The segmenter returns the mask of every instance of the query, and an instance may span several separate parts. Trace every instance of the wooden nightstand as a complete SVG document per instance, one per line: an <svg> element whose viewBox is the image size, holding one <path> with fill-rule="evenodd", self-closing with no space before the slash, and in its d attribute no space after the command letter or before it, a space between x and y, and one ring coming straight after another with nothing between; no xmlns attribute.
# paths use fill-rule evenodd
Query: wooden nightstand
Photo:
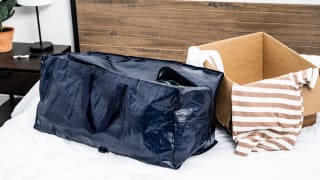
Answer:
<svg viewBox="0 0 320 180"><path fill-rule="evenodd" d="M40 60L42 55L70 52L71 48L70 46L60 45L54 45L54 50L48 52L36 54L32 53L31 55L29 49L32 43L13 43L13 51L5 53L0 53L0 94L8 94L11 100L3 105L10 104L11 108L5 107L0 106L0 126L2 125L3 119L7 119L9 117L3 117L8 112L2 112L2 108L7 110L10 109L9 116L10 118L10 113L13 108L15 104L14 95L25 95L28 91L39 79L40 64ZM13 56L16 55L24 55L29 54L31 58L25 59L26 58L18 59L14 59Z"/></svg>

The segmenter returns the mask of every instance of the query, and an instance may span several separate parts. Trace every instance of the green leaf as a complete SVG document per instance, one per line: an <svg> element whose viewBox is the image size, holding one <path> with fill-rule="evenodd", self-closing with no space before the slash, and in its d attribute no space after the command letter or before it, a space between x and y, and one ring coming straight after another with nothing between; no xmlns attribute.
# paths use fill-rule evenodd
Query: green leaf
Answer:
<svg viewBox="0 0 320 180"><path fill-rule="evenodd" d="M0 22L3 22L7 15L7 8L4 6L0 6Z"/></svg>
<svg viewBox="0 0 320 180"><path fill-rule="evenodd" d="M4 17L5 15L4 11L6 8L6 6L1 6L1 3L0 6L0 15Z"/></svg>
<svg viewBox="0 0 320 180"><path fill-rule="evenodd" d="M4 22L6 20L12 16L14 12L14 7L16 3L16 0L2 0L0 3L0 23Z"/></svg>
<svg viewBox="0 0 320 180"><path fill-rule="evenodd" d="M12 13L14 6L15 8L16 1L17 0L8 0L7 3L7 7L10 14L11 14L11 11Z"/></svg>

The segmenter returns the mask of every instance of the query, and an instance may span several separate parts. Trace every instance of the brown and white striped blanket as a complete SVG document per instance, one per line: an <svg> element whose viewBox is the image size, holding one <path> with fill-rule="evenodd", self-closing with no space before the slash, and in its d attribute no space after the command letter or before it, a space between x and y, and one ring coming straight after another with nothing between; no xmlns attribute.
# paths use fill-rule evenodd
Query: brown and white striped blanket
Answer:
<svg viewBox="0 0 320 180"><path fill-rule="evenodd" d="M307 84L310 88L314 88L319 74L319 70L310 68L310 69L288 74L275 78L263 80L244 85L233 85L232 92L232 116L233 138L237 145L235 153L239 155L246 156L251 152L262 151L291 150L293 147L302 127L303 113L303 108L302 104L303 100L301 93L302 93L302 85Z"/></svg>

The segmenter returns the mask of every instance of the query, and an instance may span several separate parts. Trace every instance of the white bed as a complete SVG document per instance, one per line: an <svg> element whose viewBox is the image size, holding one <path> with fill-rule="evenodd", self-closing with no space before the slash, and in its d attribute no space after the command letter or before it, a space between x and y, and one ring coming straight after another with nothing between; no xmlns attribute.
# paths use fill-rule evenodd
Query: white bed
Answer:
<svg viewBox="0 0 320 180"><path fill-rule="evenodd" d="M207 152L201 155L189 158L178 171L146 164L129 158L109 153L104 154L100 153L95 149L81 144L65 140L52 135L39 132L33 128L39 96L37 83L17 106L12 114L13 118L5 123L0 129L0 180L24 180L77 179L93 179L97 180L102 179L140 179L195 179L230 179L234 178L239 179L320 179L320 120L319 115L315 126L304 128L301 133L293 151L265 152L253 153L246 157L240 157L233 154L234 146L231 138L222 129L218 128L216 132L216 138L219 142L216 146ZM306 56L316 64L320 65L320 57L314 56Z"/></svg>

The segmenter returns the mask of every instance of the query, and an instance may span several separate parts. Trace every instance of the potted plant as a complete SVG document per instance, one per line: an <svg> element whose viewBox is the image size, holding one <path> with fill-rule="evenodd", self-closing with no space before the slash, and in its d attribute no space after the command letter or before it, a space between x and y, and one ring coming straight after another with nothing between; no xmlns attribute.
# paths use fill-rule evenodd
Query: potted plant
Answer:
<svg viewBox="0 0 320 180"><path fill-rule="evenodd" d="M15 28L11 27L2 26L2 23L11 17L12 17L15 11L14 12L14 7L16 4L16 0L0 0L0 53L3 52L7 52L11 50L12 49L12 45L14 29Z"/></svg>

